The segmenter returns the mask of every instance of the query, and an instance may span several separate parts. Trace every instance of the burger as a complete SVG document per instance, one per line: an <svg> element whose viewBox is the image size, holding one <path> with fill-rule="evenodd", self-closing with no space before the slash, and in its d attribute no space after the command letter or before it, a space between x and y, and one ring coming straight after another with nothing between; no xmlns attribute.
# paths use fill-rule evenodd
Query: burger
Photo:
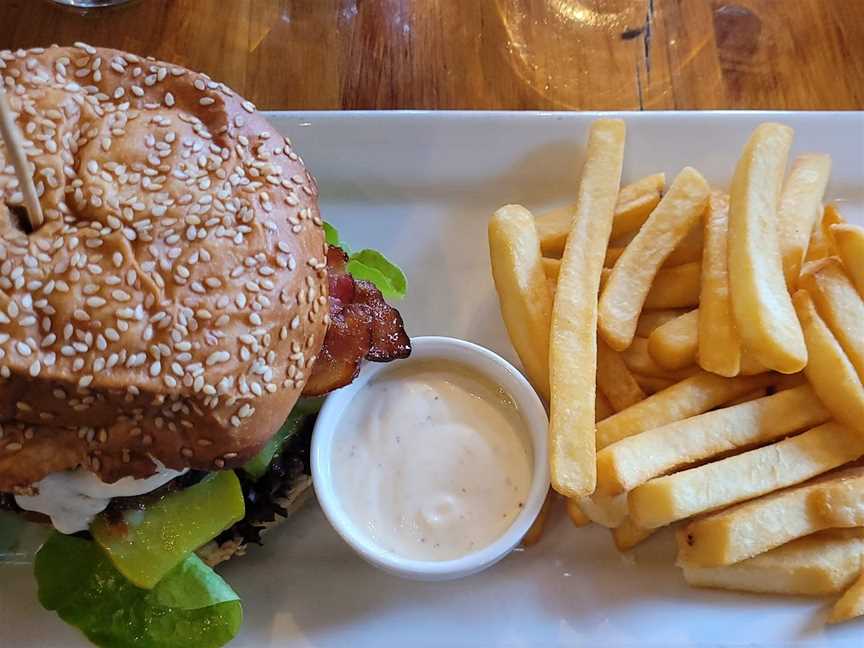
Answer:
<svg viewBox="0 0 864 648"><path fill-rule="evenodd" d="M287 137L281 137L251 103L206 75L165 62L81 43L74 46L0 52L0 73L25 149L45 222L33 229L22 205L22 189L4 145L0 155L0 510L55 527L34 560L40 601L100 645L219 646L234 637L243 618L239 600L211 567L242 552L296 508L311 484L308 456L312 421L322 396L354 380L363 360L384 362L409 356L410 343L398 311L384 300L404 292L404 276L381 255L367 249L351 255L319 213L317 184Z"/></svg>

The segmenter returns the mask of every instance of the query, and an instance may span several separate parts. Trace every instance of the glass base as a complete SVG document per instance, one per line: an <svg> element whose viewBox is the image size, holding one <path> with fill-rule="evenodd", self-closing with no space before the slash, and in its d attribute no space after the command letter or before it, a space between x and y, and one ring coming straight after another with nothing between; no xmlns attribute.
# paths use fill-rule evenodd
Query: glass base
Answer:
<svg viewBox="0 0 864 648"><path fill-rule="evenodd" d="M51 2L64 6L85 9L114 6L130 2L130 0L48 0Z"/></svg>

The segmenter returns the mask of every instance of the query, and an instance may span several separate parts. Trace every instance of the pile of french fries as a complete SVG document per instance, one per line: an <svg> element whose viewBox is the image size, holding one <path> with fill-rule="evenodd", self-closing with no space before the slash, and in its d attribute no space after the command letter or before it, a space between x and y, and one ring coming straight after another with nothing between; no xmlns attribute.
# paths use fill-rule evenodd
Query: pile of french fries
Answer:
<svg viewBox="0 0 864 648"><path fill-rule="evenodd" d="M787 126L767 122L754 130L740 157L728 192L714 187L696 170L685 166L667 188L663 173L620 187L627 129L621 120L600 119L591 126L575 204L535 217L524 207L508 204L497 211L488 224L492 270L507 331L531 382L549 404L551 486L567 499L567 513L578 526L594 523L609 527L618 550L627 551L663 527L676 526L679 566L691 586L802 595L843 594L830 614L833 623L864 614L864 229L846 224L834 205L822 206L832 160L825 154L800 155L786 172L793 131ZM528 540L538 540L547 506Z"/></svg>

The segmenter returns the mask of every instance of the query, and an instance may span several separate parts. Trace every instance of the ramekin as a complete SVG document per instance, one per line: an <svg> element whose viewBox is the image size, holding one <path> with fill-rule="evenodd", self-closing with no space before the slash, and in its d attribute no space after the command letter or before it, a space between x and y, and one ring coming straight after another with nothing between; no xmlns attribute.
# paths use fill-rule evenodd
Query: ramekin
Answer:
<svg viewBox="0 0 864 648"><path fill-rule="evenodd" d="M519 543L540 511L549 487L549 471L547 455L548 418L543 403L523 375L507 361L488 349L466 341L447 337L427 336L412 338L412 353L410 358L389 364L366 363L355 382L328 395L317 419L312 438L311 466L316 496L328 520L344 540L367 562L391 574L414 580L439 581L460 578L479 572L493 565L512 551ZM444 360L467 366L503 388L511 397L524 421L532 454L532 481L523 509L504 533L490 544L460 558L440 561L431 561L403 558L378 546L368 535L358 529L343 507L333 481L332 450L340 432L343 415L350 402L372 378L398 367L403 368L409 363L429 360Z"/></svg>

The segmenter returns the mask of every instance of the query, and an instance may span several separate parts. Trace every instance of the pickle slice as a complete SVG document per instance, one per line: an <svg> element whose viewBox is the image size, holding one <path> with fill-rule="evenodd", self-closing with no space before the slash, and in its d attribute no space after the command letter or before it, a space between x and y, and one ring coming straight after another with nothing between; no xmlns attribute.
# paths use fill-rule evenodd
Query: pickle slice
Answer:
<svg viewBox="0 0 864 648"><path fill-rule="evenodd" d="M194 551L216 537L219 533L245 517L245 503L240 483L235 473L229 470L210 474L200 482L186 489L172 493L146 506L144 510L137 509L124 512L121 521L110 520L103 514L94 521L90 529L95 540L105 551L117 569L131 582L141 588L151 589L170 571Z"/></svg>

